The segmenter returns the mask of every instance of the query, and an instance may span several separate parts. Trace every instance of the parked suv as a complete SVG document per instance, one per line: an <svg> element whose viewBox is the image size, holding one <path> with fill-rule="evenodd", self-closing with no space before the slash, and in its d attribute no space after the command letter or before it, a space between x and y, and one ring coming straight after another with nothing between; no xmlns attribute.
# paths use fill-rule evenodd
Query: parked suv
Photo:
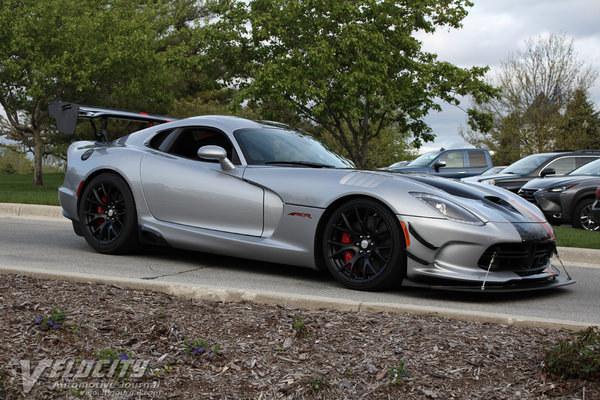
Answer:
<svg viewBox="0 0 600 400"><path fill-rule="evenodd" d="M565 175L578 168L594 160L600 159L600 150L578 150L574 151L545 153L536 154L525 157L508 166L499 174L493 175L477 176L464 179L467 182L478 182L496 185L516 193L524 184L533 179L549 175L558 176Z"/></svg>
<svg viewBox="0 0 600 400"><path fill-rule="evenodd" d="M596 189L600 184L600 158L583 166L566 175L559 177L549 177L534 179L524 185L518 192L520 196L537 205L544 213L548 221L553 224L565 224L570 223L576 228L595 231L600 229L600 224L591 215L591 206L594 201Z"/></svg>
<svg viewBox="0 0 600 400"><path fill-rule="evenodd" d="M481 174L493 166L492 161L488 150L471 148L467 149L449 149L447 150L442 148L438 151L427 152L410 162L404 166L398 167L390 166L386 170L393 171L423 173L435 175L448 178L462 178Z"/></svg>
<svg viewBox="0 0 600 400"><path fill-rule="evenodd" d="M595 220L598 225L600 225L600 187L599 185L596 191L595 200L596 201L592 204L591 211L591 217Z"/></svg>

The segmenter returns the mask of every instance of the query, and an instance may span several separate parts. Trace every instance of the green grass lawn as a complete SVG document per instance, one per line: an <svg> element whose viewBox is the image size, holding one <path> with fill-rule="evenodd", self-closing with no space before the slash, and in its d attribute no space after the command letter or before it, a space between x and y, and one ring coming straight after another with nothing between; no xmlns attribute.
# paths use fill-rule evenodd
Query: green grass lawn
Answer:
<svg viewBox="0 0 600 400"><path fill-rule="evenodd" d="M58 205L58 194L57 190L64 180L64 173L47 173L43 175L44 181L44 187L37 187L33 186L33 174L0 175L0 202L19 203L35 204ZM600 231L596 232L590 232L571 228L564 226L553 226L556 236L558 246L600 249Z"/></svg>
<svg viewBox="0 0 600 400"><path fill-rule="evenodd" d="M600 249L600 231L591 232L564 226L553 226L556 235L557 245L564 247L572 247L583 248Z"/></svg>
<svg viewBox="0 0 600 400"><path fill-rule="evenodd" d="M43 178L44 185L36 188L33 184L33 174L24 174L0 175L0 202L34 204L59 205L57 188L63 183L64 177L64 173L44 173Z"/></svg>

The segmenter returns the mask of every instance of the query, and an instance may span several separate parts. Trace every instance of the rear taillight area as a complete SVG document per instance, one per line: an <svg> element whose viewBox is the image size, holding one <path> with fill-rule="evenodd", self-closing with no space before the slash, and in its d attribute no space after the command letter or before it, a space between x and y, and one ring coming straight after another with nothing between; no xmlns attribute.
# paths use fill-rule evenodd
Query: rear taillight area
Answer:
<svg viewBox="0 0 600 400"><path fill-rule="evenodd" d="M596 195L595 196L596 200L600 200L600 186L599 186L596 191Z"/></svg>

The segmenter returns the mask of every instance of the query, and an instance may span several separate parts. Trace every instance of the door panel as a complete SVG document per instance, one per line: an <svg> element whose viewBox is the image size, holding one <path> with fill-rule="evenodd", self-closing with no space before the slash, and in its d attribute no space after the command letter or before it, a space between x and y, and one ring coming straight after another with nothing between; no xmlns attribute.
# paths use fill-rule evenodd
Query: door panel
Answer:
<svg viewBox="0 0 600 400"><path fill-rule="evenodd" d="M448 151L441 156L434 162L445 161L447 166L439 168L439 170L432 169L432 174L448 178L457 178L464 177L465 175L464 156L463 151Z"/></svg>
<svg viewBox="0 0 600 400"><path fill-rule="evenodd" d="M152 153L144 156L141 162L141 179L146 203L152 215L158 220L202 228L255 236L261 236L263 229L263 189L241 180L243 169L239 168L233 171L233 175L222 172L218 164L193 160L159 153Z"/></svg>

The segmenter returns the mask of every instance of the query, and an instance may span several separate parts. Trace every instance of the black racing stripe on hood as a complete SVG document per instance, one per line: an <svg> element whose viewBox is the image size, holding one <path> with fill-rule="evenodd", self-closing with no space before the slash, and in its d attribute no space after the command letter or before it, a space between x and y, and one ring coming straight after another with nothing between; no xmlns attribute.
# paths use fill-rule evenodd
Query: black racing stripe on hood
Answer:
<svg viewBox="0 0 600 400"><path fill-rule="evenodd" d="M512 224L518 232L522 240L526 242L531 241L553 241L550 231L549 227L542 223L512 223Z"/></svg>

